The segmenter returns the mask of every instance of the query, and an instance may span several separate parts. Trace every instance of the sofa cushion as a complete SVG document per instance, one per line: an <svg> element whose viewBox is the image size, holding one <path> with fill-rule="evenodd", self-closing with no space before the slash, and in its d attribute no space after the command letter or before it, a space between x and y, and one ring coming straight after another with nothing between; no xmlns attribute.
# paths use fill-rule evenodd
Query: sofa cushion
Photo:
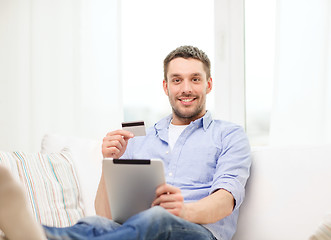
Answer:
<svg viewBox="0 0 331 240"><path fill-rule="evenodd" d="M71 136L66 136L54 134L45 134L42 140L41 147L41 152L46 154L53 152L58 152L64 148L68 148L72 154L73 163L75 167L81 188L84 206L84 211L86 216L91 216L95 215L94 202L101 174L102 164L102 159L103 159L101 150L102 140L97 141L93 139L82 138Z"/></svg>
<svg viewBox="0 0 331 240"><path fill-rule="evenodd" d="M44 225L60 227L64 227L72 225L84 216L83 206L81 200L81 194L75 170L73 166L71 154L69 150L65 149L59 153L41 154L43 153L7 152L0 152L0 163L10 168L14 176L23 184L29 204L37 221Z"/></svg>

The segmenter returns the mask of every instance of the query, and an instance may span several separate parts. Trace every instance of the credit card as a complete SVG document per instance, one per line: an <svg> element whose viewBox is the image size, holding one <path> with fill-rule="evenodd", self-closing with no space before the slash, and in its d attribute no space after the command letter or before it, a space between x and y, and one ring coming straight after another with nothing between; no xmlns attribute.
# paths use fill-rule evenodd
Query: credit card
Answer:
<svg viewBox="0 0 331 240"><path fill-rule="evenodd" d="M132 132L135 136L146 136L146 133L144 121L135 121L131 122L123 122L122 125L122 129L128 131Z"/></svg>

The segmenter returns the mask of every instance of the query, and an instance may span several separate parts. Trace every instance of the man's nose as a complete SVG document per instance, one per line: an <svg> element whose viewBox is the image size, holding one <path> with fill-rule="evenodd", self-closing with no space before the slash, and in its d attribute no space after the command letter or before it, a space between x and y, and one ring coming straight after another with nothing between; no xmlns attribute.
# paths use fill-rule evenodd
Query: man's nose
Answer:
<svg viewBox="0 0 331 240"><path fill-rule="evenodd" d="M182 84L182 93L184 93L188 94L192 93L192 84L190 80L186 79L185 79Z"/></svg>

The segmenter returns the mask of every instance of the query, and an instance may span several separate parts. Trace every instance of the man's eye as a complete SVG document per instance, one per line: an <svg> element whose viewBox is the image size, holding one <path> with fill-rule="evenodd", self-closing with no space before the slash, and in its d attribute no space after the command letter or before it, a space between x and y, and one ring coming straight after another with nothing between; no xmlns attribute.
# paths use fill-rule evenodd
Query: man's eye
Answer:
<svg viewBox="0 0 331 240"><path fill-rule="evenodd" d="M175 83L179 83L180 81L180 79L173 79L172 81Z"/></svg>
<svg viewBox="0 0 331 240"><path fill-rule="evenodd" d="M199 82L201 80L199 78L195 78L191 80L194 82Z"/></svg>

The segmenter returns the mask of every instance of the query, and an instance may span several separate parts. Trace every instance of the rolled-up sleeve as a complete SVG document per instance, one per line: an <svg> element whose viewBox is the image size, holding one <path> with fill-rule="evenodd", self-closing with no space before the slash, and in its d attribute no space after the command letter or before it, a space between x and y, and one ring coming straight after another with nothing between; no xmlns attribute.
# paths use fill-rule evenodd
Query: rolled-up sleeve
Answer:
<svg viewBox="0 0 331 240"><path fill-rule="evenodd" d="M216 169L213 180L212 186L210 190L210 194L218 189L224 189L232 194L235 200L235 209L239 208L244 199L245 193L245 186L250 173L251 160L250 147L247 137L244 131L239 125L235 127L226 129L224 132L223 130L219 140L219 146L221 150L219 156L217 160Z"/></svg>

